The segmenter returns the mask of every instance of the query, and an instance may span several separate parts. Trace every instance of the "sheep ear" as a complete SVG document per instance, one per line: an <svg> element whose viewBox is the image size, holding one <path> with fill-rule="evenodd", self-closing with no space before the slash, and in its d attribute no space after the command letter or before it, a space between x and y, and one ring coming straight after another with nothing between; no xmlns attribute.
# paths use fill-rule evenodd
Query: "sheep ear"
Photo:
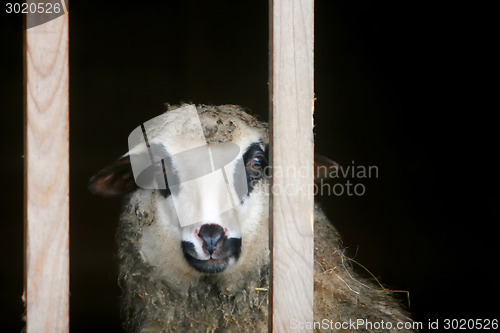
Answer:
<svg viewBox="0 0 500 333"><path fill-rule="evenodd" d="M128 155L119 159L110 165L101 170L89 180L89 189L92 193L106 197L112 197L128 193L137 188L134 178L130 162L130 158Z"/></svg>
<svg viewBox="0 0 500 333"><path fill-rule="evenodd" d="M338 172L339 164L321 155L315 155L314 162L314 178L315 182L322 180L331 178L335 178Z"/></svg>

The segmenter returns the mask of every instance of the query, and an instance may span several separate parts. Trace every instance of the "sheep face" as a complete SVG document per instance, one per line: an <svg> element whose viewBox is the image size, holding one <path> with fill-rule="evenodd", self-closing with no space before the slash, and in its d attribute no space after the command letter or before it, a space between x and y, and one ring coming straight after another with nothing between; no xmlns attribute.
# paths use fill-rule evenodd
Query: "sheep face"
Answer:
<svg viewBox="0 0 500 333"><path fill-rule="evenodd" d="M216 175L199 178L197 184L182 183L175 196L171 194L158 193L155 201L157 210L158 222L143 231L141 249L146 261L156 267L167 267L170 272L166 271L164 276L170 276L172 267L171 258L180 258L179 253L174 253L166 259L165 254L173 251L172 243L177 244L175 251L181 250L185 261L176 259L179 271L188 274L195 268L194 274L231 272L231 267L236 265L236 270L244 262L246 267L253 259L248 257L254 255L267 256L267 247L262 240L267 240L268 202L268 191L267 180L262 170L268 164L264 146L260 142L244 146L234 163L239 159L243 161L245 173L244 177L248 190L239 200L233 200L234 206L228 209L220 203L227 202L227 184L233 191L239 177L232 166L228 164L226 176L229 184L217 180ZM181 179L186 176L182 165L172 161ZM260 250L250 256L248 252L254 242L262 245ZM196 222L181 227L179 215L185 220Z"/></svg>
<svg viewBox="0 0 500 333"><path fill-rule="evenodd" d="M266 172L268 165L267 149L268 145L267 127L235 106L199 106L197 110L192 106L191 113L184 107L171 110L148 125L147 141L133 146L128 153L114 164L104 169L92 178L90 187L93 192L109 196L130 192L129 204L155 217L153 222L141 226L142 235L139 241L139 253L146 264L155 267L155 273L169 282L189 281L207 275L217 278L228 275L243 274L254 266L268 261L268 183ZM133 167L147 156L153 156L149 166ZM193 117L192 110L198 115Z"/></svg>

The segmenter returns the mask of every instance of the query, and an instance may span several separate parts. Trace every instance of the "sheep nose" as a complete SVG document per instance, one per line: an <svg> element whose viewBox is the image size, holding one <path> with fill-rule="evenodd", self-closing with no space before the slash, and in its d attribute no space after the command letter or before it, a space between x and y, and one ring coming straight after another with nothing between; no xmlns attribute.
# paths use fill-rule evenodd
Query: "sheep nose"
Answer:
<svg viewBox="0 0 500 333"><path fill-rule="evenodd" d="M206 224L200 227L198 235L203 241L203 247L211 256L216 250L218 245L222 243L225 237L225 233L222 227L216 224Z"/></svg>

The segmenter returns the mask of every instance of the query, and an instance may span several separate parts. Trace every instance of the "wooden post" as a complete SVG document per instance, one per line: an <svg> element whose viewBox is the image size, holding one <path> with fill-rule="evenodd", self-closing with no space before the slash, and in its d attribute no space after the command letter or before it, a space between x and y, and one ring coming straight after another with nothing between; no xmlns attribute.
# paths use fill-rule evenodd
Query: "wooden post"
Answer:
<svg viewBox="0 0 500 333"><path fill-rule="evenodd" d="M25 31L25 266L26 327L28 332L69 332L69 77L68 54L68 13L46 23L36 25L41 19L34 14L27 14L27 26L33 26Z"/></svg>
<svg viewBox="0 0 500 333"><path fill-rule="evenodd" d="M272 143L271 158L273 167L271 209L272 224L271 238L272 260L272 288L271 301L272 317L269 328L274 332L288 332L299 322L313 322L313 290L314 286L313 271L314 248L313 239L314 208L313 187L313 163L314 155L313 132L314 86L313 70L314 22L314 0L270 0L271 40L270 64L271 68L271 105Z"/></svg>

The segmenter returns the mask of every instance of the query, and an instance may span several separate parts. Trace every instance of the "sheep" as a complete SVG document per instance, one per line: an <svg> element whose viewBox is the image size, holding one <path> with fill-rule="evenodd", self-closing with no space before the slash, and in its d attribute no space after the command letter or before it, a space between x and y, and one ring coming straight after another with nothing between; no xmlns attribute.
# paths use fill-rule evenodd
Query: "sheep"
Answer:
<svg viewBox="0 0 500 333"><path fill-rule="evenodd" d="M168 106L167 112L150 124L147 135L148 141L137 144L124 156L92 177L88 186L93 193L108 196L126 195L117 233L119 268L119 284L122 290L121 305L124 327L128 332L267 332L270 258L268 233L269 223L269 180L265 171L268 166L267 154L269 139L267 123L258 121L237 105ZM392 323L386 331L405 331L397 328L397 324L411 322L408 313L387 290L355 273L341 245L339 235L317 204L315 208L314 297L314 321L326 319L339 323L363 319L372 323ZM225 185L230 185L233 204L232 209L212 211L224 195L217 185L210 184L209 192L189 189L186 184L193 178L180 163L182 152L197 147L202 139L206 146L225 148L224 144L235 144L240 148L234 161L227 164ZM133 170L139 156L146 157L149 150L151 166L143 165L139 171ZM346 327L339 331L384 331L367 327ZM318 165L334 167L334 162L322 157ZM247 183L242 194L235 189L242 179ZM243 163L244 175L238 174L238 163ZM200 163L189 171L203 167ZM202 187L207 185L198 177Z"/></svg>

